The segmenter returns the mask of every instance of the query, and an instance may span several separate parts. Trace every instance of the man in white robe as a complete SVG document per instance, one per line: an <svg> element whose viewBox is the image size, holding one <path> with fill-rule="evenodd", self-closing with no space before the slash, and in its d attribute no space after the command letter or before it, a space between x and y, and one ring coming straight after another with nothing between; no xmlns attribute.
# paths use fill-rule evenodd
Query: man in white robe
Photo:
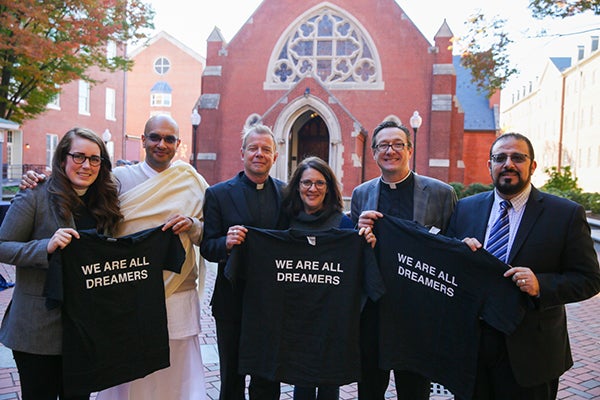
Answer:
<svg viewBox="0 0 600 400"><path fill-rule="evenodd" d="M155 372L143 378L101 391L96 400L204 400L207 396L199 341L200 317L199 287L203 288L205 271L203 260L197 256L193 245L199 243L202 235L202 206L204 193L209 184L188 164L180 161L172 162L180 143L178 126L171 117L163 115L151 117L146 124L142 140L146 154L145 162L115 168L113 172L120 183L121 210L125 218L117 237L165 223L164 229L171 229L180 236L186 252L186 259L180 274L165 272L165 284L170 350L170 367Z"/></svg>

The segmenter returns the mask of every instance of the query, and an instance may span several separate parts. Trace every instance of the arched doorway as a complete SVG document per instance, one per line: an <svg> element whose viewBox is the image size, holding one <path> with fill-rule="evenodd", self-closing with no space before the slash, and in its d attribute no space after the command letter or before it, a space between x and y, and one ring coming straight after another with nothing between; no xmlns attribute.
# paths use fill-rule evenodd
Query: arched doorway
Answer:
<svg viewBox="0 0 600 400"><path fill-rule="evenodd" d="M330 147L330 138L329 131L325 122L319 113L310 109L300 115L293 124L290 137L289 149L290 153L288 159L288 172L290 177L298 164L304 159L311 156L317 156L329 163Z"/></svg>

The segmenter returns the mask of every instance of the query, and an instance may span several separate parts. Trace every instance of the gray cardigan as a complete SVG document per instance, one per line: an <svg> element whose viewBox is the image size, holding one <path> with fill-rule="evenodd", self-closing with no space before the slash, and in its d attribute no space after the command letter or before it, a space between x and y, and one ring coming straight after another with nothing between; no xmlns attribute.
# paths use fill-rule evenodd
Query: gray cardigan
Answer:
<svg viewBox="0 0 600 400"><path fill-rule="evenodd" d="M16 265L16 281L12 298L4 316L0 330L0 342L13 350L43 355L59 355L62 351L62 324L60 308L46 310L43 292L48 266L47 244L58 228L75 227L73 219L68 222L60 221L54 210L56 207L51 204L46 184L42 183L32 190L22 190L15 197L0 228L0 262Z"/></svg>

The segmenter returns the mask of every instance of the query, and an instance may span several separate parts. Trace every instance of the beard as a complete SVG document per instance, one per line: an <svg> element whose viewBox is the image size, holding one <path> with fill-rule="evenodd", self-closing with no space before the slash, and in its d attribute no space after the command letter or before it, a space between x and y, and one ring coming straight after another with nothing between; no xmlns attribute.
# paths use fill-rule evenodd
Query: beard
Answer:
<svg viewBox="0 0 600 400"><path fill-rule="evenodd" d="M518 171L514 170L504 170L496 176L493 180L493 184L497 191L502 194L511 196L520 193L526 186L530 184L531 176L530 174L526 180L522 179L521 175ZM516 181L514 175L509 178L503 177L503 173L507 172L516 175Z"/></svg>

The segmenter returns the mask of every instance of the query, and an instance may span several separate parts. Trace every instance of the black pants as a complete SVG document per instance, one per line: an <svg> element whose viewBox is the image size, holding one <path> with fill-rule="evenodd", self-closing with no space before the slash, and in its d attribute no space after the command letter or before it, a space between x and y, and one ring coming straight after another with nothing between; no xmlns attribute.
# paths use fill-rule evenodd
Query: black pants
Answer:
<svg viewBox="0 0 600 400"><path fill-rule="evenodd" d="M245 376L239 373L239 346L241 331L241 324L236 321L224 320L216 319L217 341L219 354L221 387L220 390L219 400L245 400ZM271 381L258 377L252 376L248 391L250 400L277 400L280 396L280 383Z"/></svg>
<svg viewBox="0 0 600 400"><path fill-rule="evenodd" d="M65 396L63 387L62 364L62 356L58 355L40 355L21 352L13 351L13 355L19 374L21 385L22 400L56 400L58 398L62 400L89 400L90 394L71 396Z"/></svg>
<svg viewBox="0 0 600 400"><path fill-rule="evenodd" d="M531 387L523 387L517 383L510 365L504 334L491 327L482 321L482 327L478 359L475 388L472 400L501 400L505 399L518 400L554 400L557 396L559 378ZM457 400L467 400L458 397Z"/></svg>
<svg viewBox="0 0 600 400"><path fill-rule="evenodd" d="M303 387L295 386L293 400L339 400L339 386L327 386L309 387Z"/></svg>
<svg viewBox="0 0 600 400"><path fill-rule="evenodd" d="M384 400L386 391L389 384L390 371L384 371L379 368L379 324L378 305L368 300L361 314L360 338L361 354L361 379L358 383L358 396L359 400ZM397 397L398 400L428 400L430 395L431 385L430 380L414 372L395 370L394 374Z"/></svg>

